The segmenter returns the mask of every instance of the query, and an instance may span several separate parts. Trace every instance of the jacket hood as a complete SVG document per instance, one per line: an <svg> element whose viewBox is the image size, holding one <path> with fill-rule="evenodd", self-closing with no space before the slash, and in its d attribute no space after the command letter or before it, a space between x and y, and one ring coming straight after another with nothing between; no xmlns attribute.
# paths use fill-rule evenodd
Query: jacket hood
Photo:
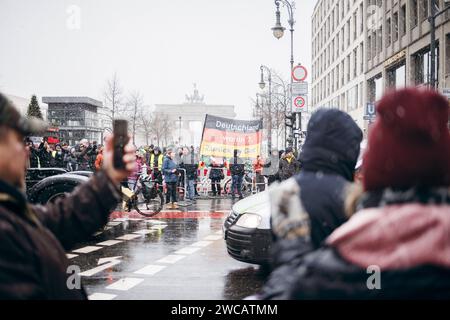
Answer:
<svg viewBox="0 0 450 320"><path fill-rule="evenodd" d="M300 156L300 160L304 169L309 171L339 174L349 181L353 180L354 169L360 152L360 144L362 140L362 131L349 115L337 109L320 109L312 115L307 127L307 136Z"/></svg>
<svg viewBox="0 0 450 320"><path fill-rule="evenodd" d="M383 270L391 270L408 269L420 266L431 265L450 268L450 190L446 190L446 196L441 197L441 204L435 198L428 204L418 202L395 204L391 204L378 208L369 208L358 212L345 224L336 230L327 240L327 244L335 248L343 258L363 268L373 265L377 265Z"/></svg>

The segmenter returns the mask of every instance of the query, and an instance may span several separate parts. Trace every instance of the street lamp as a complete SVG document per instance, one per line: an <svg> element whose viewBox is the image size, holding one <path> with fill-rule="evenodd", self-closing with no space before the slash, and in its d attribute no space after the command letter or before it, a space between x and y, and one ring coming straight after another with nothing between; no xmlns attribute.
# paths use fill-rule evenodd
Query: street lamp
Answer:
<svg viewBox="0 0 450 320"><path fill-rule="evenodd" d="M277 9L276 14L276 23L274 27L272 28L273 34L277 39L280 39L282 36L283 38L285 28L281 25L280 18L279 4L280 3L276 2Z"/></svg>
<svg viewBox="0 0 450 320"><path fill-rule="evenodd" d="M281 26L280 17L280 13L279 8L280 2L284 4L288 11L289 18L288 23L290 27L291 43L291 51L290 68L290 75L294 67L293 40L294 25L295 23L293 11L294 10L293 1L283 0L275 0L276 10L276 25L272 29L274 36L279 40L284 34L285 28ZM292 106L292 84L293 80L291 75L290 84L291 84L290 89L290 100ZM298 145L295 145L296 150ZM287 127L284 129L287 130Z"/></svg>

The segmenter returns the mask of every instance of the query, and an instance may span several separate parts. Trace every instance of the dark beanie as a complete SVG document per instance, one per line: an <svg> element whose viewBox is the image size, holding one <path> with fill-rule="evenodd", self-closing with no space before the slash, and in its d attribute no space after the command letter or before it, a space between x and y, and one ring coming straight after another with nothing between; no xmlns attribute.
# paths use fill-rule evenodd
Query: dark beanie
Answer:
<svg viewBox="0 0 450 320"><path fill-rule="evenodd" d="M385 95L379 102L377 106L377 118L370 132L368 143L368 148L364 156L363 164L364 186L365 190L370 191L380 190L389 187L397 189L407 189L413 187L434 187L450 185L450 136L447 124L449 117L449 105L447 99L435 91L415 88L408 88L397 91L393 91Z"/></svg>

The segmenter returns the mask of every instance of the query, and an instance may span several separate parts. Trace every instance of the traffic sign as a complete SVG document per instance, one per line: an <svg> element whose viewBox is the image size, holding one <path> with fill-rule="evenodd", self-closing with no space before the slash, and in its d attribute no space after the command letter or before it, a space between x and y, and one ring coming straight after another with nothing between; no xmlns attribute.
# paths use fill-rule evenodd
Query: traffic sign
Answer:
<svg viewBox="0 0 450 320"><path fill-rule="evenodd" d="M300 65L298 65L292 69L292 79L295 81L300 82L305 80L307 76L307 70L304 66Z"/></svg>
<svg viewBox="0 0 450 320"><path fill-rule="evenodd" d="M306 111L307 105L307 101L306 96L297 96L293 98L292 112L301 112Z"/></svg>
<svg viewBox="0 0 450 320"><path fill-rule="evenodd" d="M294 96L307 95L308 93L308 82L293 82L292 85L292 95Z"/></svg>
<svg viewBox="0 0 450 320"><path fill-rule="evenodd" d="M374 104L372 103L367 103L366 105L365 112L365 116L370 117L375 117L376 115L376 109Z"/></svg>

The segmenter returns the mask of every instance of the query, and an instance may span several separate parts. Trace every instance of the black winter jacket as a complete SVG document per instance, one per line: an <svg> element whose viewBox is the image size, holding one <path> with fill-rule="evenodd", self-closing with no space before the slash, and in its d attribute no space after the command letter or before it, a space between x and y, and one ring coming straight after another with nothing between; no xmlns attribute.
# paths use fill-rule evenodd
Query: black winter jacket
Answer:
<svg viewBox="0 0 450 320"><path fill-rule="evenodd" d="M69 261L66 256L66 251L71 249L76 243L87 240L90 236L107 222L110 212L120 199L120 191L101 170L85 184L77 188L70 196L45 206L32 206L27 203L25 197L16 189L0 180L0 299L30 299L49 300L62 299L66 300L79 299L86 299L86 294L83 288L69 289L67 285L68 276L74 276L68 272Z"/></svg>
<svg viewBox="0 0 450 320"><path fill-rule="evenodd" d="M272 262L274 269L262 290L262 297L268 299L281 296L289 285L295 273L295 269L305 254L321 246L324 240L337 228L347 221L344 205L344 200L353 180L353 172L359 153L362 133L354 121L346 114L337 110L319 110L311 117L308 127L308 136L303 147L301 156L303 169L298 175L280 184L278 188L289 185L293 178L299 187L299 194L301 206L307 214L309 221L309 236L292 239L276 239L272 247ZM281 199L271 199L273 211L277 211L275 203ZM272 217L279 212L272 212Z"/></svg>

